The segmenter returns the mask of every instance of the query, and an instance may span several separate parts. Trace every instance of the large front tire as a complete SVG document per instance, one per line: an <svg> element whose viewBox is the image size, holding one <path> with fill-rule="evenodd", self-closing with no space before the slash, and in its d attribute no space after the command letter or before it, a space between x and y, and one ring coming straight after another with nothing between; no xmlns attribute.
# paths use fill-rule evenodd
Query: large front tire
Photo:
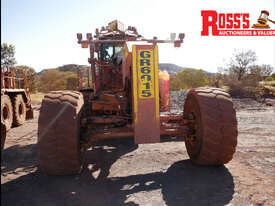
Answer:
<svg viewBox="0 0 275 206"><path fill-rule="evenodd" d="M83 163L83 153L80 147L79 133L80 119L81 114L84 102L82 94L78 92L70 91L54 91L44 96L38 122L38 157L41 170L47 174L54 175L65 175L76 174L81 171Z"/></svg>
<svg viewBox="0 0 275 206"><path fill-rule="evenodd" d="M228 163L232 159L236 149L238 132L237 129L237 125L236 114L230 95L220 89L214 88L197 88L189 91L184 105L184 115L194 120L190 122L190 126L193 130L193 134L186 137L185 142L188 154L191 160L195 163L203 165L219 165Z"/></svg>

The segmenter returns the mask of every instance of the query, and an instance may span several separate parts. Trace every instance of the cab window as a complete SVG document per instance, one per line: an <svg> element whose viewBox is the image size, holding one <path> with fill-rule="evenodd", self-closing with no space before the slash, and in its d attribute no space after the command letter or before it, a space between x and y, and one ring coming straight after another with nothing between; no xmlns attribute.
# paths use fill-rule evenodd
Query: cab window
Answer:
<svg viewBox="0 0 275 206"><path fill-rule="evenodd" d="M109 62L113 59L114 55L122 50L122 47L118 45L102 44L101 46L100 53L101 61Z"/></svg>

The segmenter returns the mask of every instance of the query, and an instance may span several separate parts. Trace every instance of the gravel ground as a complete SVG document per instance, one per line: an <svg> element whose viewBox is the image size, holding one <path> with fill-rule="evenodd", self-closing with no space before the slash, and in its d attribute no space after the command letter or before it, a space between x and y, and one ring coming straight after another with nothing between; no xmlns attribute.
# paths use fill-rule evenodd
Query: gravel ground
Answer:
<svg viewBox="0 0 275 206"><path fill-rule="evenodd" d="M269 100L274 106L268 106L264 103L259 103L250 99L234 99L234 103L237 113L239 133L237 150L232 161L224 166L216 167L205 167L193 165L188 158L185 147L184 142L174 142L142 145L136 146L129 140L104 142L87 151L84 170L80 175L72 176L49 176L42 173L38 168L37 151L37 123L39 112L39 105L34 105L35 111L35 118L26 122L23 126L13 129L8 133L5 148L2 152L1 177L1 205L39 205L43 206L78 205L126 205L130 206L139 205L167 205L171 206L194 205L228 205L232 206L255 205L275 205L275 101ZM177 97L182 99L175 110L182 107L184 96L184 92Z"/></svg>

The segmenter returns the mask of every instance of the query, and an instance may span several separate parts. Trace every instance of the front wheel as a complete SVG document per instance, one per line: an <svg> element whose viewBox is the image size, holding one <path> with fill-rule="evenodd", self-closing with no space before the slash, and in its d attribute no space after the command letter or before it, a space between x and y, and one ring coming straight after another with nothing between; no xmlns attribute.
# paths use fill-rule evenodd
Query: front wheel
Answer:
<svg viewBox="0 0 275 206"><path fill-rule="evenodd" d="M218 88L199 88L195 89L191 89L188 93L184 106L184 115L193 121L188 124L193 131L193 134L188 135L185 140L185 143L189 157L195 163L203 165L219 165L227 163L232 159L236 149L238 132L237 129L237 125L236 114L230 95Z"/></svg>
<svg viewBox="0 0 275 206"><path fill-rule="evenodd" d="M38 121L38 157L41 170L47 174L54 175L65 175L76 174L81 171L83 163L83 152L80 146L80 133L79 129L80 123L80 118L84 102L82 94L78 92L70 91L54 91L44 96Z"/></svg>

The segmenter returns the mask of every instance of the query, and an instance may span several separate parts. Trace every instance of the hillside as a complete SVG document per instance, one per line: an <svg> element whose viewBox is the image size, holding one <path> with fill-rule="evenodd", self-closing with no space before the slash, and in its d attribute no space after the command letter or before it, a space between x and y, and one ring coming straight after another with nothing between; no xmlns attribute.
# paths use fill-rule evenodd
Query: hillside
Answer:
<svg viewBox="0 0 275 206"><path fill-rule="evenodd" d="M54 69L58 70L62 72L70 72L77 73L77 69L79 68L83 71L89 68L91 66L85 65L69 64L61 66L60 66L56 68L47 69L43 69L43 70L37 73L37 75L41 75L44 72L49 70Z"/></svg>
<svg viewBox="0 0 275 206"><path fill-rule="evenodd" d="M182 67L174 64L168 63L160 63L159 65L159 69L163 71L166 70L169 74L173 74L184 71L186 69L193 69L195 68ZM204 70L206 72L207 76L211 76L216 74L214 73L208 72Z"/></svg>
<svg viewBox="0 0 275 206"><path fill-rule="evenodd" d="M192 68L177 66L179 65L168 63L160 63L159 65L159 69L163 71L166 70L169 74L173 74L184 71L186 69L192 69ZM83 71L85 71L90 66L86 65L68 64L66 65L60 66L56 68L52 68L64 72L72 72L77 73L77 69L79 68ZM207 76L215 75L215 73L208 72L206 71ZM39 75L48 70L50 69L45 69L37 73Z"/></svg>
<svg viewBox="0 0 275 206"><path fill-rule="evenodd" d="M165 70L170 74L181 72L185 70L185 69L189 69L186 67L182 67L174 64L168 63L160 63L159 65L159 69L163 71Z"/></svg>

